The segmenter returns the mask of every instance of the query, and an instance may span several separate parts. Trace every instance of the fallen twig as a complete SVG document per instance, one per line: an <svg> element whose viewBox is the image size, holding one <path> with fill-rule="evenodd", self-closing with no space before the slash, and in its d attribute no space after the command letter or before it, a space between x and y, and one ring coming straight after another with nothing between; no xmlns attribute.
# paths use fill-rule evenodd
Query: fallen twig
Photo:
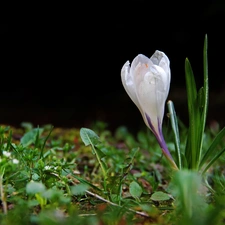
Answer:
<svg viewBox="0 0 225 225"><path fill-rule="evenodd" d="M115 203L108 201L110 200L105 199L102 197L98 195L87 190L85 192L90 195L97 198L102 201L114 206L119 207L123 207ZM128 210L137 214L141 216L148 217L150 216L147 214L148 213L138 211L128 208Z"/></svg>

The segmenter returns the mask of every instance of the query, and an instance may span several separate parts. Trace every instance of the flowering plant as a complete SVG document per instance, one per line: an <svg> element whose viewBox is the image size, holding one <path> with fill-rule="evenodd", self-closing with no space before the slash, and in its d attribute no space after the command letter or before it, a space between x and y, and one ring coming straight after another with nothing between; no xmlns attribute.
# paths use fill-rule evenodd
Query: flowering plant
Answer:
<svg viewBox="0 0 225 225"><path fill-rule="evenodd" d="M162 123L164 114L165 102L167 98L170 86L171 75L170 68L170 62L167 56L163 52L156 50L154 54L149 58L141 54L140 54L132 61L131 66L128 60L122 68L121 73L122 82L125 89L127 93L132 100L138 108L142 115L144 121L148 128L152 131L156 138L161 148L163 153L175 169L178 169L166 145L162 131Z"/></svg>
<svg viewBox="0 0 225 225"><path fill-rule="evenodd" d="M171 100L167 102L171 124L175 139L175 151L176 155L175 162L169 151L165 142L162 131L162 122L164 114L165 101L167 100L170 84L171 75L170 68L170 62L168 58L163 52L156 50L154 54L149 58L141 54L139 54L130 64L128 60L123 66L121 72L122 83L126 91L141 113L145 123L154 134L161 148L163 153L169 161L174 169L178 170L184 168L200 171L201 169L203 175L208 169L225 151L224 147L218 150L218 147L225 135L225 127L217 134L208 149L204 150L203 145L208 105L208 68L207 51L208 43L206 34L204 43L203 54L204 82L202 87L198 91L196 85L192 68L188 59L185 60L185 73L187 92L189 123L188 132L183 151L182 150L180 144L179 132L175 109Z"/></svg>

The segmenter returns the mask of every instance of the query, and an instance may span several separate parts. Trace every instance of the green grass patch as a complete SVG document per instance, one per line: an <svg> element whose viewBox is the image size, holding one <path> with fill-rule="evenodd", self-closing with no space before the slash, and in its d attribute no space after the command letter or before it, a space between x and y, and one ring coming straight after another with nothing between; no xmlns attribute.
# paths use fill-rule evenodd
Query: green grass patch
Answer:
<svg viewBox="0 0 225 225"><path fill-rule="evenodd" d="M184 170L173 172L167 165L166 159L162 158L161 151L156 140L150 138L144 129L133 135L125 126L118 127L114 133L107 129L107 125L102 131L96 123L92 128L70 129L55 128L50 125L34 128L31 123L29 128L23 126L16 128L4 126L0 126L0 185L1 203L0 224L5 225L15 224L19 225L30 224L47 225L69 224L88 224L92 225L103 224L128 224L132 225L145 224L222 224L225 218L223 201L225 194L224 163L225 159L222 155L204 175L204 180L199 172ZM210 143L217 134L207 127L204 138ZM175 148L172 135L167 135L166 139L171 152L175 154ZM183 128L180 139L181 143L187 131ZM220 147L225 146L223 137Z"/></svg>

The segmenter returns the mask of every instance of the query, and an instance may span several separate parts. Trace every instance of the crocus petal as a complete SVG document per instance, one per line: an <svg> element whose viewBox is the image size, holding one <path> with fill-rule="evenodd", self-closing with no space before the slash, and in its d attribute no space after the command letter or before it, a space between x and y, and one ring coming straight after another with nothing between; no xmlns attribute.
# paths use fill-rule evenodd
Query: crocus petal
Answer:
<svg viewBox="0 0 225 225"><path fill-rule="evenodd" d="M162 68L165 72L167 76L166 77L167 81L165 82L167 91L167 95L168 95L171 78L170 63L170 62L168 58L163 52L156 50L154 54L152 55L150 59L153 63L153 64L157 66L157 65Z"/></svg>
<svg viewBox="0 0 225 225"><path fill-rule="evenodd" d="M170 62L168 58L163 52L156 50L154 54L150 57L150 60L154 63L152 64L157 65L164 69L164 70L167 74L168 71L170 71L170 66L169 68Z"/></svg>
<svg viewBox="0 0 225 225"><path fill-rule="evenodd" d="M137 55L132 62L130 67L129 61L126 62L122 68L121 72L122 82L126 91L132 100L140 111L147 126L152 130L154 126L154 131L159 137L159 126L161 126L164 113L165 102L168 95L170 83L170 73L169 60L167 56L162 52L157 50L152 56L153 57L149 58L141 54ZM149 119L148 121L146 117L146 113L151 119L151 124L149 124Z"/></svg>
<svg viewBox="0 0 225 225"><path fill-rule="evenodd" d="M121 72L121 76L123 85L127 93L132 100L139 109L141 109L140 106L140 105L137 98L133 81L133 78L130 73L130 64L128 60L123 66Z"/></svg>
<svg viewBox="0 0 225 225"><path fill-rule="evenodd" d="M160 121L160 126L161 124L164 112L165 96L163 91L165 87L164 88L164 83L162 79L162 73L165 73L163 69L156 67L150 67L147 73L143 74L142 75L143 79L138 79L138 77L134 75L134 81L135 81L137 97L143 111L148 114L148 115L151 119L152 124L155 128L158 134L159 134L158 125L158 121Z"/></svg>
<svg viewBox="0 0 225 225"><path fill-rule="evenodd" d="M133 77L133 73L130 73L130 64L128 60L123 66L121 72L122 83L127 93L131 99L135 104L141 113L144 120L147 125L147 120L143 110L142 109L139 102L137 98L135 84L134 86Z"/></svg>

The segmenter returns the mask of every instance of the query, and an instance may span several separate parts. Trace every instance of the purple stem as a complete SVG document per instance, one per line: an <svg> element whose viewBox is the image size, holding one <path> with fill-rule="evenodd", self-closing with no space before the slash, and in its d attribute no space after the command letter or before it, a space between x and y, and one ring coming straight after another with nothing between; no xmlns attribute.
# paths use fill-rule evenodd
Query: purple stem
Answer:
<svg viewBox="0 0 225 225"><path fill-rule="evenodd" d="M165 156L174 162L174 161L167 147L162 131L161 125L159 119L158 122L159 136L155 129L153 125L152 124L150 117L145 113L146 118L150 127L156 138Z"/></svg>

